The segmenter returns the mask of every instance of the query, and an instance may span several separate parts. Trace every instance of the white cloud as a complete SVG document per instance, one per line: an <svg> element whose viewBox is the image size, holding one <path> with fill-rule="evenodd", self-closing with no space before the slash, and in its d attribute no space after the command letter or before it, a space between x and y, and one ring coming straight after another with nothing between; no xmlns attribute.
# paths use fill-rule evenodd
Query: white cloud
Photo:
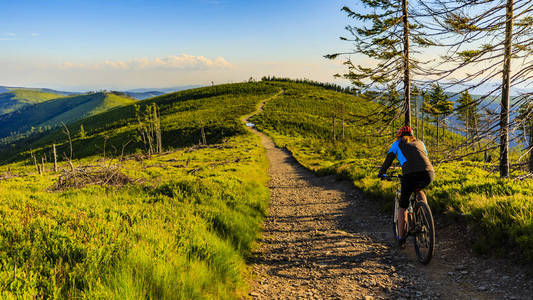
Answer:
<svg viewBox="0 0 533 300"><path fill-rule="evenodd" d="M163 69L186 70L202 70L209 69L228 68L232 66L228 61L221 57L210 59L203 56L197 56L185 54L181 54L151 59L145 58L138 58L126 61L114 61L108 60L100 64L78 64L70 62L63 63L63 68L102 69L129 70Z"/></svg>
<svg viewBox="0 0 533 300"><path fill-rule="evenodd" d="M16 34L11 32L7 32L6 34L5 32L5 35L11 37L15 37L16 35Z"/></svg>
<svg viewBox="0 0 533 300"><path fill-rule="evenodd" d="M39 36L39 33L31 33L30 35L33 37L35 37Z"/></svg>

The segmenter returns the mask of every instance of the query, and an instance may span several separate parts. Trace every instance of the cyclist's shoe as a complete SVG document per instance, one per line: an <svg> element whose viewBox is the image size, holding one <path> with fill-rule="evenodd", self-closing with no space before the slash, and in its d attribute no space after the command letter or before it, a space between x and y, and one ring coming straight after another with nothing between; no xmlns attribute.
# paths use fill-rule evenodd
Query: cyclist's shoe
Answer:
<svg viewBox="0 0 533 300"><path fill-rule="evenodd" d="M406 243L407 237L402 237L404 238L398 238L398 244L400 249L405 249L406 247Z"/></svg>

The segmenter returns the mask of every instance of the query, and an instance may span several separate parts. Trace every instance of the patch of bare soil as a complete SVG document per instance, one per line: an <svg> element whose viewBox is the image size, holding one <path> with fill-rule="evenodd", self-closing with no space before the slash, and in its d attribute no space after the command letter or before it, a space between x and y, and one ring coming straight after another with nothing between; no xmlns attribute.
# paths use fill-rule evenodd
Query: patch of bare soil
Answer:
<svg viewBox="0 0 533 300"><path fill-rule="evenodd" d="M270 210L265 222L263 235L251 260L254 276L249 298L258 299L533 299L533 280L528 276L526 267L514 265L506 261L480 258L471 253L464 245L465 234L460 227L437 223L437 242L435 256L428 266L422 265L416 260L411 239L406 250L399 250L394 242L392 233L391 216L380 213L379 205L367 199L347 181L339 181L333 176L318 177L303 167L286 151L276 148L271 140L262 133L253 131L260 135L270 160L270 180L271 197Z"/></svg>

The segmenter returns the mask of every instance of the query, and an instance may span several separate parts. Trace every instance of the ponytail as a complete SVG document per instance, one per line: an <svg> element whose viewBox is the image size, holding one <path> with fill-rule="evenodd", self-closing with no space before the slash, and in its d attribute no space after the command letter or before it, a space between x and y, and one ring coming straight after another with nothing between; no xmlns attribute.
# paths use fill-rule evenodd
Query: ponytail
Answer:
<svg viewBox="0 0 533 300"><path fill-rule="evenodd" d="M417 140L416 139L414 136L406 136L408 135L401 137L401 142L406 143L411 143Z"/></svg>

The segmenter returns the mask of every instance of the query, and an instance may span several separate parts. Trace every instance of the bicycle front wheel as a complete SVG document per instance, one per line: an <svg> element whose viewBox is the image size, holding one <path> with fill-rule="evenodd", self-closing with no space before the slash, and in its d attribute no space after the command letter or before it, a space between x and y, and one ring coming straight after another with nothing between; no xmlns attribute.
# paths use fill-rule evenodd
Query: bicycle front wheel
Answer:
<svg viewBox="0 0 533 300"><path fill-rule="evenodd" d="M393 228L394 242L397 243L399 234L398 225L398 215L399 205L399 201L398 197L396 197L394 203L393 222Z"/></svg>
<svg viewBox="0 0 533 300"><path fill-rule="evenodd" d="M433 256L434 252L435 244L435 240L434 223L431 211L427 203L423 202L417 202L415 206L415 234L414 243L415 251L417 255L419 261L423 264L428 264L431 260Z"/></svg>

